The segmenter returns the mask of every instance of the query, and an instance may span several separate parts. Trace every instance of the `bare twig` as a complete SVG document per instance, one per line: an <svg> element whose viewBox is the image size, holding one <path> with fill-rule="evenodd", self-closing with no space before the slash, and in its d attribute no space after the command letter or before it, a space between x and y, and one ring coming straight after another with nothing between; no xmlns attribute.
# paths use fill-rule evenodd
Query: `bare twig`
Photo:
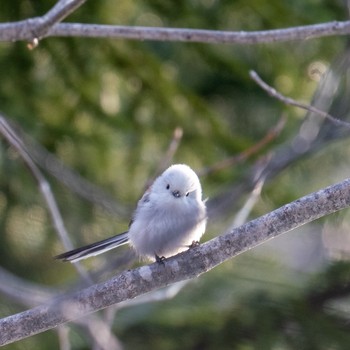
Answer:
<svg viewBox="0 0 350 350"><path fill-rule="evenodd" d="M77 323L81 325L88 330L92 341L95 343L92 349L105 350L120 350L123 348L121 344L117 338L116 338L111 330L110 325L105 321L98 318L91 314L88 320L81 318Z"/></svg>
<svg viewBox="0 0 350 350"><path fill-rule="evenodd" d="M4 116L0 115L0 133L7 141L19 154L37 182L38 182L39 188L45 201L54 226L66 250L67 249L72 249L73 247L66 229L61 215L49 184L37 166L36 166L21 140L16 134L9 124ZM79 273L86 281L91 282L91 280L85 270L79 264L75 264L76 268Z"/></svg>
<svg viewBox="0 0 350 350"><path fill-rule="evenodd" d="M176 127L173 133L173 136L171 141L165 154L159 164L157 171L157 173L160 173L164 171L171 163L174 156L179 146L182 139L183 133L183 129L180 127Z"/></svg>
<svg viewBox="0 0 350 350"><path fill-rule="evenodd" d="M238 227L246 222L254 206L260 197L261 192L264 184L264 179L260 179L262 180L258 181L255 187L251 192L248 198L245 203L235 216L231 226L230 229L231 230L236 227Z"/></svg>
<svg viewBox="0 0 350 350"><path fill-rule="evenodd" d="M23 160L30 170L34 177L37 181L44 198L49 209L50 214L55 227L66 249L72 249L72 245L67 232L65 228L63 220L61 216L48 182L34 163L25 148L22 142L18 137L7 121L4 116L0 116L0 132L3 136L8 142L19 154Z"/></svg>
<svg viewBox="0 0 350 350"><path fill-rule="evenodd" d="M257 153L264 147L268 144L275 140L280 133L284 127L286 121L286 117L282 116L275 126L270 129L262 139L250 147L239 154L228 158L218 162L197 172L198 176L205 176L232 166L240 162L244 161L248 158Z"/></svg>
<svg viewBox="0 0 350 350"><path fill-rule="evenodd" d="M118 202L109 194L100 188L69 168L56 156L51 153L27 134L16 124L16 130L26 148L37 165L44 169L70 190L91 203L99 206L111 214L120 216L124 218L130 218L130 212L122 204Z"/></svg>
<svg viewBox="0 0 350 350"><path fill-rule="evenodd" d="M144 187L144 189L148 189L150 185L154 182L156 176L157 176L161 173L170 165L175 154L181 141L183 135L183 131L181 127L176 127L173 133L173 136L169 144L168 148L163 157L160 161L154 176L152 178L148 179Z"/></svg>
<svg viewBox="0 0 350 350"><path fill-rule="evenodd" d="M334 123L328 122L324 122L323 118L315 116L310 118L314 113L307 112L304 121L300 127L299 132L274 149L259 176L257 176L256 169L261 169L260 164L253 164L247 168L242 179L239 183L234 184L223 187L221 191L211 196L207 204L208 213L211 220L221 220L223 216L228 214L236 210L241 197L252 191L261 177L265 178L267 183L272 181L279 174L292 165L301 160L305 157L314 155L328 145L344 138L348 138L350 134L348 128L339 127L335 127ZM350 85L348 81L348 75L350 64L350 58L349 49L345 48L330 64L328 69L328 73L324 75L313 97L312 105L323 111L328 111L331 115L342 116L349 115L350 106L349 101ZM312 132L306 132L311 128Z"/></svg>
<svg viewBox="0 0 350 350"><path fill-rule="evenodd" d="M316 114L330 121L336 125L350 129L350 123L341 120L336 118L329 114L313 106L299 102L291 98L285 96L280 93L263 81L258 74L254 71L250 71L250 77L263 89L271 96L277 99L286 104L294 106Z"/></svg>
<svg viewBox="0 0 350 350"><path fill-rule="evenodd" d="M47 330L90 313L138 296L176 282L193 278L208 271L227 260L268 240L319 218L350 206L350 178L342 182L303 197L280 208L212 240L166 260L164 264L156 263L126 271L103 283L92 286L70 296L55 300L51 304L38 307L0 320L0 345L4 345Z"/></svg>
<svg viewBox="0 0 350 350"><path fill-rule="evenodd" d="M18 277L4 269L5 268L0 267L0 290L1 294L5 295L15 302L26 306L27 307L33 307L47 302L57 295L58 291L41 285L30 282Z"/></svg>
<svg viewBox="0 0 350 350"><path fill-rule="evenodd" d="M71 350L71 347L69 339L69 333L70 329L64 325L57 328L58 340L59 340L60 350Z"/></svg>

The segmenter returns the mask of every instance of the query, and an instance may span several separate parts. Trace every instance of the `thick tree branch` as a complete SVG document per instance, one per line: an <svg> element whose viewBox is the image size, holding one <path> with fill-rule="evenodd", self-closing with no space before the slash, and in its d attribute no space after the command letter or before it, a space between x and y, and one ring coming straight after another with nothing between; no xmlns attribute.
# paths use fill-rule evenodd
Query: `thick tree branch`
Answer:
<svg viewBox="0 0 350 350"><path fill-rule="evenodd" d="M38 183L39 188L47 205L48 210L57 233L66 248L71 249L72 245L67 232L55 199L52 193L49 183L36 165L22 140L16 133L5 117L0 114L0 133L19 154L26 165ZM4 269L0 269L1 291L17 302L29 304L33 306L47 300L55 294L53 291L46 290L42 287L37 286L28 282L24 282L20 279L8 274ZM103 332L104 336L104 344L109 346L99 346L100 349L120 349L117 339L112 334L109 326L104 320L97 317L88 317L84 322L84 326L90 336L97 344L101 343L100 336ZM88 285L93 282L90 277L81 264L75 264L75 267L80 275Z"/></svg>
<svg viewBox="0 0 350 350"><path fill-rule="evenodd" d="M118 38L141 40L170 41L211 43L240 44L251 44L281 42L296 40L302 40L321 37L337 35L345 35L350 33L350 21L335 21L327 23L272 30L258 31L223 31L181 28L139 27L104 25L88 25L76 23L65 23L53 27L48 36L68 36Z"/></svg>
<svg viewBox="0 0 350 350"><path fill-rule="evenodd" d="M301 40L338 35L345 35L350 33L350 21L339 22L335 21L322 24L311 25L272 30L260 31L221 31L211 30L171 28L115 26L111 25L89 25L74 23L63 23L53 27L47 36L68 36L91 37L116 38L142 40L167 41L192 42L210 43L241 44L251 44L281 42L296 40Z"/></svg>
<svg viewBox="0 0 350 350"><path fill-rule="evenodd" d="M308 25L281 29L258 31L229 31L176 28L147 27L107 25L72 23L57 23L74 10L78 6L85 2L81 0L71 1L62 1L72 5L73 2L75 6L69 7L70 12L66 13L63 11L57 13L53 16L48 18L46 16L34 18L16 22L0 24L0 41L17 41L24 40L31 41L35 38L54 37L78 37L105 38L162 41L195 42L218 44L216 43L234 44L251 44L296 41L324 37L346 35L350 34L350 21L335 21L318 24Z"/></svg>
<svg viewBox="0 0 350 350"><path fill-rule="evenodd" d="M225 261L262 243L267 240L289 231L326 215L350 206L350 178L342 182L303 197L274 211L249 222L244 225L199 246L166 260L164 264L156 263L126 271L105 282L92 286L70 296L63 297L50 303L0 320L0 345L4 345L47 330L90 313L138 296L179 281L190 279L210 270Z"/></svg>
<svg viewBox="0 0 350 350"><path fill-rule="evenodd" d="M33 307L48 302L58 295L57 289L49 288L35 283L29 282L12 274L0 267L0 292L11 300L26 307ZM108 323L98 315L88 315L90 316L78 320L74 323L81 327L86 336L90 337L96 344L99 344L98 350L115 350L120 349L117 338L116 339L111 331ZM58 327L58 336L61 342L61 327ZM102 333L104 337L100 337Z"/></svg>

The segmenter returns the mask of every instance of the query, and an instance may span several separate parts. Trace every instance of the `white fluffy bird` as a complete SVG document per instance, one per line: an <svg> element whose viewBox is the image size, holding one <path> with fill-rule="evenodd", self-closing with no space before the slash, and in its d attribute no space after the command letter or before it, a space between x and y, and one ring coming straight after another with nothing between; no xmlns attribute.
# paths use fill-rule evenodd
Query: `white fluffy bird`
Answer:
<svg viewBox="0 0 350 350"><path fill-rule="evenodd" d="M195 172L188 166L183 164L176 164L171 166L160 175L139 201L131 222L128 231L95 243L66 252L55 257L57 259L74 262L99 254L124 244L129 243L139 257L149 259L154 258L159 261L185 250L189 247L198 242L205 231L207 219L205 203L202 199L202 191L199 179Z"/></svg>

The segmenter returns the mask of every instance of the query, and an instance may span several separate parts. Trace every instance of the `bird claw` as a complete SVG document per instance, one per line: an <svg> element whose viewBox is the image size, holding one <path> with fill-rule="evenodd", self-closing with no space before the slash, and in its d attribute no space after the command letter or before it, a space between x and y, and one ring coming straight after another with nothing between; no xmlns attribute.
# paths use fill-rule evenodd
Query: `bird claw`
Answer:
<svg viewBox="0 0 350 350"><path fill-rule="evenodd" d="M200 243L199 241L192 241L192 242L189 246L189 248L192 248L197 247L201 244Z"/></svg>
<svg viewBox="0 0 350 350"><path fill-rule="evenodd" d="M164 264L164 261L167 259L163 256L161 256L161 257L156 254L155 253L155 258L157 263L162 264Z"/></svg>

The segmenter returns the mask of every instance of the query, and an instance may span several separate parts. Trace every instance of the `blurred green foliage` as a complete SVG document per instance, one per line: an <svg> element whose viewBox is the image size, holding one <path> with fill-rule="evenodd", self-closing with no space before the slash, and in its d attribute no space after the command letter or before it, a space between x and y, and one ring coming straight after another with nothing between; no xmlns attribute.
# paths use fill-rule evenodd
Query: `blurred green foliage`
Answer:
<svg viewBox="0 0 350 350"><path fill-rule="evenodd" d="M193 44L80 38L49 38L41 41L38 48L30 52L24 43L0 43L0 110L25 133L77 173L102 189L130 214L148 179L152 177L164 155L177 127L183 128L183 136L173 162L184 162L198 170L240 153L261 140L285 113L288 117L286 125L280 136L248 161L201 178L206 196L213 197L244 181L247 169L260 157L293 139L302 122L303 112L286 106L268 96L249 79L248 70L253 69L281 92L298 100L310 101L318 86L312 68L325 69L346 49L346 38L333 37L309 41L250 46ZM332 247L326 245L327 237L335 232L347 232L346 215L341 213L336 220L330 221L327 232L319 223L313 226L314 234L302 231L276 241L221 266L190 284L175 298L167 301L131 307L117 313L114 330L128 349L299 349L347 349L350 340L347 323L349 307L342 295L342 305L333 300L339 297L336 290L349 284L348 265L343 262L328 264L334 257L329 251L342 252L341 258L348 254L349 244L345 234L338 237L340 243ZM342 1L298 0L290 1L234 0L141 1L137 2L102 0L87 2L67 19L74 22L231 30L264 30L346 19L349 14ZM72 267L52 260L52 256L63 250L35 181L16 152L1 138L0 145L0 265L18 276L34 282L57 287L78 278ZM301 159L266 186L251 216L260 215L298 197L347 176L349 168L347 162L349 141L343 139L335 144L322 148L320 153ZM127 216L109 212L75 194L39 163L51 185L66 225L75 245L89 243L125 229L128 223ZM44 14L55 2L26 0L0 3L0 22L9 22ZM59 347L57 338L46 333L6 347L10 349L54 349ZM209 223L207 238L225 231L234 214L227 218L220 218ZM91 347L77 327L71 333L72 349L86 349ZM4 316L24 309L4 296L0 304L0 314ZM312 296L321 286L331 291L325 304L312 305ZM105 256L86 263L90 269L98 269ZM238 198L236 210L244 203L244 198Z"/></svg>

